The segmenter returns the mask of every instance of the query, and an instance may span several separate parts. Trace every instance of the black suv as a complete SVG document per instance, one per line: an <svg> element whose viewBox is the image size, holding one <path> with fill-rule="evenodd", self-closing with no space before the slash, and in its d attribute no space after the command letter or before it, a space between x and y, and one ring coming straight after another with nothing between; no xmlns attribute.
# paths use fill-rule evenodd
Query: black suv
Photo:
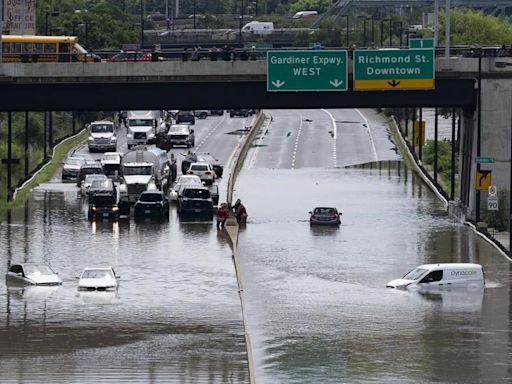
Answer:
<svg viewBox="0 0 512 384"><path fill-rule="evenodd" d="M223 167L218 160L208 153L195 153L191 152L186 155L181 164L181 168L182 174L186 174L190 167L191 163L202 162L208 163L212 165L214 171L217 178L222 177L223 173Z"/></svg>
<svg viewBox="0 0 512 384"><path fill-rule="evenodd" d="M87 162L81 166L79 173L77 177L77 184L75 184L79 187L81 186L82 182L88 174L104 174L103 168L102 167L100 163L93 161L95 162Z"/></svg>
<svg viewBox="0 0 512 384"><path fill-rule="evenodd" d="M177 210L181 220L182 219L191 216L203 216L210 220L213 220L213 201L209 190L207 187L190 185L185 187L184 188L181 195L178 200Z"/></svg>
<svg viewBox="0 0 512 384"><path fill-rule="evenodd" d="M134 218L141 218L150 217L159 218L165 220L169 220L169 201L166 196L162 191L144 191L140 196L138 200L134 206Z"/></svg>
<svg viewBox="0 0 512 384"><path fill-rule="evenodd" d="M176 115L175 119L177 124L184 123L189 123L192 125L196 124L195 123L195 116L193 112L191 111L179 111Z"/></svg>

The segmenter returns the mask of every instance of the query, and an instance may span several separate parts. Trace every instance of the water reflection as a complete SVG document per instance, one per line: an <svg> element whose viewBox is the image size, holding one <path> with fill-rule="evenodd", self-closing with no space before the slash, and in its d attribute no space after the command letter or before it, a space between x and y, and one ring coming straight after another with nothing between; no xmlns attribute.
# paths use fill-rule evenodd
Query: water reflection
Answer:
<svg viewBox="0 0 512 384"><path fill-rule="evenodd" d="M378 164L339 169L267 170L243 170L237 182L237 195L241 196L251 213L252 220L246 232L240 234L239 249L249 330L255 359L257 381L276 383L371 383L507 383L512 377L509 371L512 343L512 308L510 296L511 266L500 254L465 227L447 216L444 206L414 174L395 163L388 172L387 162L380 173ZM502 284L496 288L476 291L399 292L385 288L386 282L421 264L435 262L472 262L484 265L487 281ZM332 233L323 233L330 228L311 229L303 220L305 208L319 205L335 206L343 211L342 226ZM260 185L272 185L272 189L261 189Z"/></svg>
<svg viewBox="0 0 512 384"><path fill-rule="evenodd" d="M149 381L170 383L175 382L247 383L247 360L237 285L229 247L217 234L211 222L195 223L180 223L173 208L169 222L137 222L130 220L88 222L82 201L76 193L66 190L77 187L67 185L59 192L48 191L42 188L34 192L25 208L4 213L0 225L0 275L4 275L11 264L26 261L42 260L51 264L63 280L62 287L10 287L0 283L0 364L2 368L1 382L60 383L95 381L100 382L125 381L145 383ZM113 292L78 292L75 277L84 267L105 264L113 266L122 276L119 289Z"/></svg>

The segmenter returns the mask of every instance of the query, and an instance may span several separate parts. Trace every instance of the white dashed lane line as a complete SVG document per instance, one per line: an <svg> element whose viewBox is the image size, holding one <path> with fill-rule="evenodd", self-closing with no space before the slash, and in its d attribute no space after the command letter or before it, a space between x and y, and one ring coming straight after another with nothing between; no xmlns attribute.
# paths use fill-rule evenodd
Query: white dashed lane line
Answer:
<svg viewBox="0 0 512 384"><path fill-rule="evenodd" d="M207 140L218 128L224 121L227 115L225 113L222 118L207 134L200 143L196 146L195 150L198 151L201 146L204 145Z"/></svg>
<svg viewBox="0 0 512 384"><path fill-rule="evenodd" d="M303 126L303 121L302 114L299 113L300 123L300 125L297 134L292 155L292 160L291 167L292 171L295 167L295 164L297 155L298 147L301 133Z"/></svg>
<svg viewBox="0 0 512 384"><path fill-rule="evenodd" d="M330 112L325 109L321 110L330 116L332 123L332 136L334 140L333 139L332 150L332 154L333 166L336 167L337 165L337 147L336 143L337 139L337 129L336 122L333 116Z"/></svg>

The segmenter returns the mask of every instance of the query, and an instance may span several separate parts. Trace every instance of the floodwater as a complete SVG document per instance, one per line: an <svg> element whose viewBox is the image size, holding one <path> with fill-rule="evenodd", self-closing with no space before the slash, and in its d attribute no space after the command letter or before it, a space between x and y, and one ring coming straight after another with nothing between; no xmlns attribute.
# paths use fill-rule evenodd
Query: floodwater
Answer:
<svg viewBox="0 0 512 384"><path fill-rule="evenodd" d="M59 191L35 191L25 208L3 217L0 227L0 275L4 276L9 265L26 261L47 261L63 280L63 286L18 288L0 284L0 383L15 383L156 382L169 383L176 382L243 383L248 381L247 359L239 295L229 246L222 233L218 233L212 223L180 223L173 208L169 222L140 222L129 221L88 223L86 215L86 204L73 184L58 184ZM75 277L85 266L111 265L121 277L119 289L113 292L78 292Z"/></svg>
<svg viewBox="0 0 512 384"><path fill-rule="evenodd" d="M443 206L423 183L400 162L385 161L352 168L305 168L292 170L256 168L244 169L237 182L236 197L240 197L248 209L249 221L240 234L238 251L241 263L246 324L250 336L258 383L508 383L512 380L512 338L511 263L469 229L448 217ZM423 293L398 291L384 287L388 281L402 276L417 265L436 262L473 262L484 264L487 281L486 290L458 290ZM308 212L316 206L334 206L343 212L341 228L310 228Z"/></svg>

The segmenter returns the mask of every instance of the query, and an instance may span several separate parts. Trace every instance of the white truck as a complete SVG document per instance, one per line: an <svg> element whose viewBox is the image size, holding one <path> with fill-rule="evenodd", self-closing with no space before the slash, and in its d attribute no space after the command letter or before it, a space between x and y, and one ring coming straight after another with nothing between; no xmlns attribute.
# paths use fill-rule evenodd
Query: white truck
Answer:
<svg viewBox="0 0 512 384"><path fill-rule="evenodd" d="M254 35L267 35L271 34L274 30L274 26L273 22L269 22L251 21L243 26L242 31L242 33L250 33Z"/></svg>
<svg viewBox="0 0 512 384"><path fill-rule="evenodd" d="M95 121L90 123L88 127L89 131L88 146L89 152L98 151L116 151L117 145L117 139L115 126L113 122L109 121Z"/></svg>
<svg viewBox="0 0 512 384"><path fill-rule="evenodd" d="M151 144L156 138L156 136L159 132L166 131L167 128L165 119L166 117L164 111L127 111L127 117L126 121L127 129L127 145L130 150L134 146L144 144Z"/></svg>
<svg viewBox="0 0 512 384"><path fill-rule="evenodd" d="M119 188L120 194L120 205L121 213L124 214L129 210L130 205L136 202L142 192L150 190L167 190L170 166L166 151L155 147L141 146L128 151L124 154L121 160L122 176L123 176L121 184Z"/></svg>

